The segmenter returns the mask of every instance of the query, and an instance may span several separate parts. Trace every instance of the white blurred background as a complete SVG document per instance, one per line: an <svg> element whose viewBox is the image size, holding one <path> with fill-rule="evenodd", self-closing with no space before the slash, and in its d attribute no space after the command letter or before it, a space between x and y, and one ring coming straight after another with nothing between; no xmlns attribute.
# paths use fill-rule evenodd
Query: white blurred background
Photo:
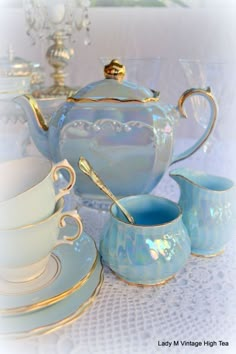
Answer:
<svg viewBox="0 0 236 354"><path fill-rule="evenodd" d="M236 61L236 46L235 42L236 28L236 2L231 0L194 0L185 2L193 7L187 8L174 7L164 8L155 8L135 7L131 8L121 7L89 7L89 14L91 21L91 45L86 47L83 43L84 37L84 31L78 32L74 46L75 52L70 64L68 82L74 85L83 85L102 76L102 72L99 60L100 56L116 56L137 58L162 57L166 58L173 62L179 58L198 59L206 61ZM45 50L49 43L37 42L36 46L32 46L29 38L26 34L26 29L24 12L20 1L0 0L0 55L6 54L9 43L13 46L16 55L42 64L48 69L45 59ZM200 6L205 3L205 7Z"/></svg>
<svg viewBox="0 0 236 354"><path fill-rule="evenodd" d="M234 145L236 133L235 115L236 101L235 95L236 61L236 2L232 0L193 0L184 2L190 7L186 8L172 6L164 8L130 7L89 7L89 15L91 22L91 45L84 46L84 31L76 33L76 41L73 45L75 53L70 62L68 69L67 83L75 87L80 87L92 81L98 80L103 77L103 68L100 57L109 57L140 58L144 59L161 57L161 69L150 73L148 63L142 73L147 86L161 91L161 98L170 103L176 104L178 98L183 91L191 86L205 86L210 85L219 103L219 119L214 133L210 143L201 150L203 158L215 145L221 151L226 145L228 164L231 170L235 147ZM37 41L36 45L32 46L30 39L26 34L26 28L24 11L20 0L0 0L0 52L1 56L6 54L9 44L11 44L16 55L34 62L38 62L44 67L47 74L47 84L51 83L49 74L52 70L47 63L45 54L50 42L46 41ZM195 117L197 121L182 122L177 131L177 137L182 139L195 138L199 136L205 123ZM202 74L198 75L199 67L195 68L194 77L188 77L179 62L180 58L200 61Z"/></svg>

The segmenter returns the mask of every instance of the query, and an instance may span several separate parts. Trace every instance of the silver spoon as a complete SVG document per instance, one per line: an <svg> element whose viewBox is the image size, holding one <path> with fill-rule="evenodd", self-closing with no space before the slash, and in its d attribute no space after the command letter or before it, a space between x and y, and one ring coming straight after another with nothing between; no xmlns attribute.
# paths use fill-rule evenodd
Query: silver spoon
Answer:
<svg viewBox="0 0 236 354"><path fill-rule="evenodd" d="M81 156L78 162L78 166L82 172L88 176L98 187L98 188L106 194L119 208L127 219L131 224L135 224L134 219L125 208L121 205L119 201L114 195L106 186L99 176L95 172L90 164L85 158Z"/></svg>

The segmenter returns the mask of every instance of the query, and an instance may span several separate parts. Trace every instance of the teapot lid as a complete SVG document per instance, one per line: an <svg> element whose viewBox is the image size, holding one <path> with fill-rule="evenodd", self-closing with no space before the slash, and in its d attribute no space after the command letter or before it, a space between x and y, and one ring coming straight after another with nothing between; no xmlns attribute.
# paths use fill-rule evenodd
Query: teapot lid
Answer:
<svg viewBox="0 0 236 354"><path fill-rule="evenodd" d="M22 58L14 56L13 50L10 46L8 52L8 56L0 58L0 77L23 77L30 76L32 71L30 62L29 62Z"/></svg>
<svg viewBox="0 0 236 354"><path fill-rule="evenodd" d="M125 66L121 64L118 60L113 59L109 64L104 67L104 71L105 79L92 83L86 86L78 91L72 96L67 98L67 101L78 102L84 103L85 102L111 102L122 103L126 102L130 103L135 102L143 103L150 102L155 102L159 100L159 92L154 91L138 85L129 81L123 80L125 75Z"/></svg>

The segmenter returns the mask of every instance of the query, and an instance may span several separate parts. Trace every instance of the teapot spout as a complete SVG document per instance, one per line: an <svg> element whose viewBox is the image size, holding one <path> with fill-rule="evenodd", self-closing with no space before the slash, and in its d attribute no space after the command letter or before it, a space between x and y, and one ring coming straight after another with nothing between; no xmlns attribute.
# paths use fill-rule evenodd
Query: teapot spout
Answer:
<svg viewBox="0 0 236 354"><path fill-rule="evenodd" d="M26 115L31 135L36 146L40 152L48 158L51 159L50 152L48 142L48 126L44 117L38 105L36 100L30 95L25 95L21 96L17 96L14 101L21 106L24 111Z"/></svg>

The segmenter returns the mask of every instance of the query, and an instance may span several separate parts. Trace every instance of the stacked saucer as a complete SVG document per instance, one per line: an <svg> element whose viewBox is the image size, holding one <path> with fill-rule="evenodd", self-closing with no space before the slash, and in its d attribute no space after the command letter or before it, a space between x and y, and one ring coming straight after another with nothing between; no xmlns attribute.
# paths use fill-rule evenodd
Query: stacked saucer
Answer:
<svg viewBox="0 0 236 354"><path fill-rule="evenodd" d="M10 283L2 279L0 281L0 337L7 338L21 338L50 332L59 328L64 325L69 323L79 317L94 301L101 287L103 280L103 272L99 254L98 253L94 241L87 234L83 233L78 240L74 242L74 246L62 245L51 253L49 261L45 271L39 277L27 282ZM67 233L72 233L74 226L68 225L66 228Z"/></svg>
<svg viewBox="0 0 236 354"><path fill-rule="evenodd" d="M101 264L96 247L92 239L84 233L80 217L75 210L71 211L64 211L64 200L63 195L68 194L75 182L75 172L66 160L54 165L48 160L41 158L31 157L23 159L12 161L0 165L0 317L0 336L7 337L23 337L50 331L74 319L87 308L99 291L103 278ZM57 171L60 169L66 170L69 175L67 186L55 195L54 182L57 178ZM70 218L73 223L68 223Z"/></svg>

